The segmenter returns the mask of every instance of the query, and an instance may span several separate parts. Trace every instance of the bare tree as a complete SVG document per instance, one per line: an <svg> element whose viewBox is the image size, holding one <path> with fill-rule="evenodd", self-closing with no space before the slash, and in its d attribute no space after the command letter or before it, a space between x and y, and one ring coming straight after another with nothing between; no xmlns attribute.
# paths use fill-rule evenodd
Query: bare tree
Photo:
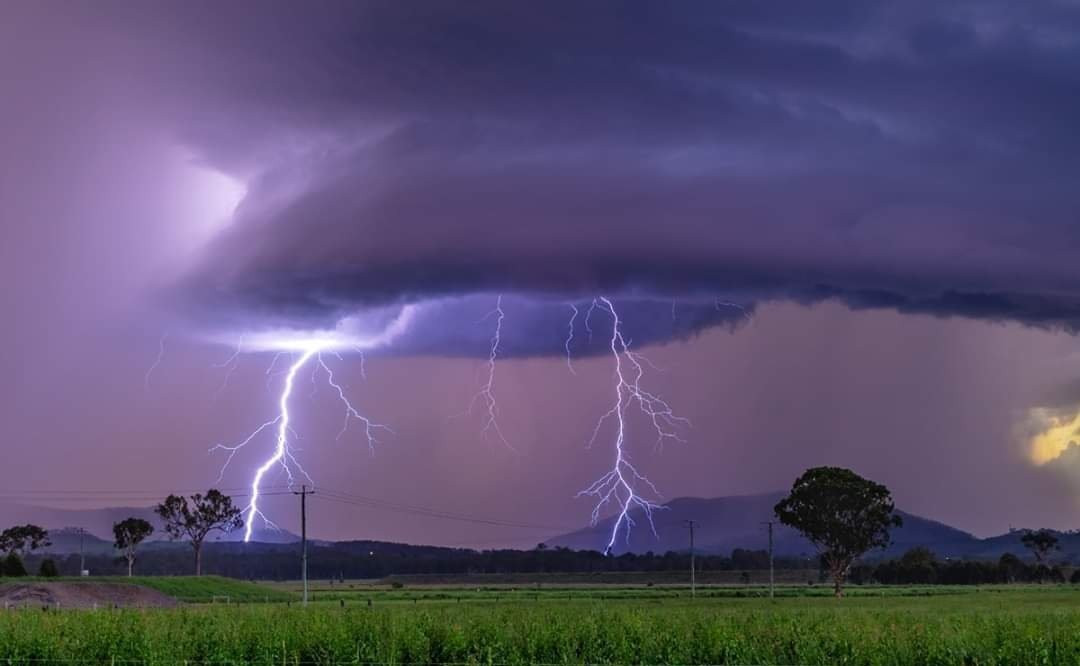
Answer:
<svg viewBox="0 0 1080 666"><path fill-rule="evenodd" d="M140 543L153 533L153 527L147 520L131 517L114 524L113 529L115 541L115 547L123 552L128 565L128 577L132 576L133 567L136 557L136 549Z"/></svg>
<svg viewBox="0 0 1080 666"><path fill-rule="evenodd" d="M230 532L243 526L242 511L234 506L230 497L215 489L209 489L205 496L196 492L189 499L182 496L170 495L154 510L163 520L165 530L173 540L188 538L193 548L195 556L195 576L201 575L201 553L204 540L211 531Z"/></svg>

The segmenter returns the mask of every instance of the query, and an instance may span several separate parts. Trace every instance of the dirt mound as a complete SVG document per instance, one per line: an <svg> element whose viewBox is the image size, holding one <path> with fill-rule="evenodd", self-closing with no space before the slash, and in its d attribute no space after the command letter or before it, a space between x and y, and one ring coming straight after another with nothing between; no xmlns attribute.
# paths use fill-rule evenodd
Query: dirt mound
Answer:
<svg viewBox="0 0 1080 666"><path fill-rule="evenodd" d="M137 608L160 607L173 607L178 605L178 601L154 589L132 584L96 582L37 582L33 583L14 583L0 584L0 608L18 607L95 608L131 607Z"/></svg>

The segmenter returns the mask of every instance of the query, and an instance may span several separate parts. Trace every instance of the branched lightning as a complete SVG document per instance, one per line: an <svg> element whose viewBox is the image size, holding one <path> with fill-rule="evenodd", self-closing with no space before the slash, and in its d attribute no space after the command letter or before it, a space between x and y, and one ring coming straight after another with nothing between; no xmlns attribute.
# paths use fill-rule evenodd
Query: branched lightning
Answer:
<svg viewBox="0 0 1080 666"><path fill-rule="evenodd" d="M496 321L495 327L491 341L490 350L487 365L487 374L485 382L473 396L465 413L470 415L474 410L477 403L482 401L486 413L481 433L486 436L489 432L494 431L503 444L512 450L514 449L502 432L497 419L498 409L494 389L496 365L501 339L503 321L506 315L502 307L502 296L498 295L496 302L496 308L483 317L482 321L494 316Z"/></svg>
<svg viewBox="0 0 1080 666"><path fill-rule="evenodd" d="M266 382L267 390L270 391L273 377L275 376L274 369L281 356L285 354L285 352L279 351L274 356L265 373L267 378Z"/></svg>
<svg viewBox="0 0 1080 666"><path fill-rule="evenodd" d="M219 444L211 448L211 452L221 450L226 452L227 456L219 475L219 481L238 452L254 440L264 431L276 426L276 442L272 454L255 471L251 484L250 501L245 510L246 514L244 540L249 541L252 535L254 520L259 517L268 528L277 528L259 509L260 490L264 476L274 467L279 465L286 475L289 487L293 487L296 474L300 474L313 486L313 481L295 456L296 449L292 442L299 438L291 426L289 402L298 372L314 358L313 379L320 369L325 372L328 384L335 390L345 409L345 423L338 435L338 440L346 431L350 420L355 419L363 424L369 447L373 451L377 440L375 433L380 430L392 432L389 427L375 422L358 411L346 396L343 386L336 380L332 370L323 357L323 352L336 353L328 349L328 343L312 341L302 350L285 373L285 378L279 398L277 416L261 424L244 439L233 445ZM281 354L274 356L271 369Z"/></svg>
<svg viewBox="0 0 1080 666"><path fill-rule="evenodd" d="M657 445L670 438L682 441L677 429L690 424L687 419L677 416L663 399L641 387L643 357L632 351L621 329L621 322L611 300L600 296L601 307L612 316L612 334L609 347L615 363L615 401L611 409L600 417L589 441L589 447L595 442L603 425L611 418L616 419L615 457L612 469L577 495L594 497L597 501L592 513L592 523L596 524L604 507L610 503L616 505L617 513L605 552L611 553L621 528L625 530L626 539L635 522L629 513L636 507L643 511L654 534L653 512L663 507L642 494L640 488L644 487L656 497L661 496L656 487L631 464L625 449L627 434L626 412L635 404L652 425L657 435ZM596 300L590 310L596 307Z"/></svg>
<svg viewBox="0 0 1080 666"><path fill-rule="evenodd" d="M238 342L234 352L224 362L220 363L214 364L214 368L227 368L226 372L221 383L215 393L216 396L225 390L232 375L239 364L239 357L243 343L242 337Z"/></svg>
<svg viewBox="0 0 1080 666"><path fill-rule="evenodd" d="M323 359L321 354L318 354L318 366L324 370L327 376L327 383L336 390L338 396L345 408L345 417L343 425L336 438L338 441L345 434L348 428L350 421L354 419L359 421L363 424L370 452L374 455L375 445L378 441L375 433L380 430L393 433L392 429L387 426L373 421L356 410L346 396L343 387L335 381L333 372Z"/></svg>

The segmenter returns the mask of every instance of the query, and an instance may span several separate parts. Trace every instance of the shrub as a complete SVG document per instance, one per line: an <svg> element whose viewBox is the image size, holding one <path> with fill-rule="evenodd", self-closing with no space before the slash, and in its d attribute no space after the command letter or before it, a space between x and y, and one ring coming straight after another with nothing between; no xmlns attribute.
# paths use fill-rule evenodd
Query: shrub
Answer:
<svg viewBox="0 0 1080 666"><path fill-rule="evenodd" d="M9 577L21 577L27 575L27 571L21 558L15 552L10 552L2 563L3 575Z"/></svg>
<svg viewBox="0 0 1080 666"><path fill-rule="evenodd" d="M59 574L55 561L51 559L44 559L41 563L38 574L40 577L49 578L57 577Z"/></svg>

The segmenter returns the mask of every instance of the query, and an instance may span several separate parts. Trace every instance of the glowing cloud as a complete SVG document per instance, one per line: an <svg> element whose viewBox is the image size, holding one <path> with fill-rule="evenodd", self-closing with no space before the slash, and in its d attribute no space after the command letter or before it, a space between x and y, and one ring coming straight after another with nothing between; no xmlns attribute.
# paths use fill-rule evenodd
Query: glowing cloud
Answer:
<svg viewBox="0 0 1080 666"><path fill-rule="evenodd" d="M1031 438L1029 444L1029 454L1032 462L1038 465L1043 465L1058 459L1071 445L1080 445L1080 411L1070 417L1061 415L1044 408L1032 409L1030 416L1041 430Z"/></svg>

